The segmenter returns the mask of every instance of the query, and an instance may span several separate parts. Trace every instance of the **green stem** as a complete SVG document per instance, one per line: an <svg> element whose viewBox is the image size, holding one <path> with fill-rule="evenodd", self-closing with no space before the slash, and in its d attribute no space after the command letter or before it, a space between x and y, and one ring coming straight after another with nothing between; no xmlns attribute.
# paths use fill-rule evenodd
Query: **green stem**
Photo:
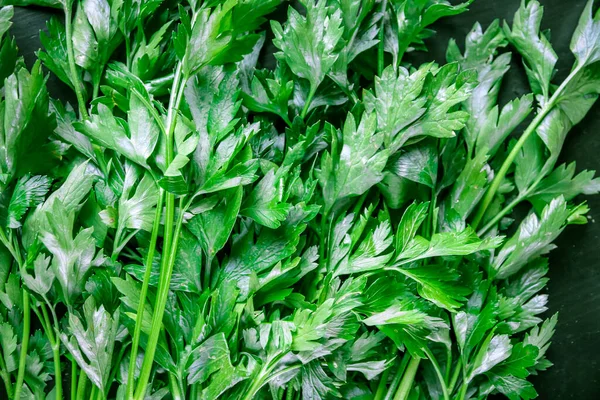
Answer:
<svg viewBox="0 0 600 400"><path fill-rule="evenodd" d="M307 115L309 108L317 89L317 87L312 84L311 84L309 93L302 111L301 114L301 118L305 120L306 115Z"/></svg>
<svg viewBox="0 0 600 400"><path fill-rule="evenodd" d="M203 286L204 284L204 289L209 289L210 287L211 272L212 266L213 257L211 255L207 254L205 256L204 277Z"/></svg>
<svg viewBox="0 0 600 400"><path fill-rule="evenodd" d="M397 392L395 396L394 395L394 400L406 400L411 391L414 380L420 363L420 359L416 358L411 358L410 362L409 362Z"/></svg>
<svg viewBox="0 0 600 400"><path fill-rule="evenodd" d="M512 211L514 207L515 207L524 200L524 196L519 195L498 213L482 228L477 232L478 236L482 236L486 233L500 221L504 216Z"/></svg>
<svg viewBox="0 0 600 400"><path fill-rule="evenodd" d="M143 399L146 393L162 323L163 316L169 289L172 272L171 258L174 261L177 246L178 234L173 239L173 224L175 216L175 194L168 192L166 196L166 208L163 252L158 290L151 331L146 348L138 385L135 391L135 398L139 400ZM174 134L178 110L182 99L187 78L183 72L183 65L180 61L177 66L170 97L167 119L166 158L167 167L174 159ZM183 217L183 209L180 213L181 222Z"/></svg>
<svg viewBox="0 0 600 400"><path fill-rule="evenodd" d="M446 384L448 384L450 379L451 370L452 364L452 349L448 347L447 352L446 369L445 374L445 378L444 380ZM450 389L448 393L451 393Z"/></svg>
<svg viewBox="0 0 600 400"><path fill-rule="evenodd" d="M393 396L397 389L399 385L405 370L411 357L407 353L402 358L402 360L390 385L384 400L392 400Z"/></svg>
<svg viewBox="0 0 600 400"><path fill-rule="evenodd" d="M384 397L386 393L387 385L388 378L391 371L391 367L387 369L383 372L383 373L378 384L377 390L373 400L383 400Z"/></svg>
<svg viewBox="0 0 600 400"><path fill-rule="evenodd" d="M10 376L7 371L7 367L2 352L0 352L0 375L4 383L6 392L8 399L12 399L13 398L12 387L11 383Z"/></svg>
<svg viewBox="0 0 600 400"><path fill-rule="evenodd" d="M27 290L23 289L23 331L22 335L21 348L18 371L15 387L14 395L15 399L20 399L20 395L23 385L28 347L30 331L30 310L29 295Z"/></svg>
<svg viewBox="0 0 600 400"><path fill-rule="evenodd" d="M76 395L76 399L79 400L84 400L85 398L86 389L87 381L87 376L83 370L81 370L79 374L79 377L77 385Z"/></svg>
<svg viewBox="0 0 600 400"><path fill-rule="evenodd" d="M98 390L97 386L93 385L92 388L90 396L90 400L96 400L97 394L98 394Z"/></svg>
<svg viewBox="0 0 600 400"><path fill-rule="evenodd" d="M462 385L459 393L456 398L458 400L464 400L466 396L468 388L468 385L465 380Z"/></svg>
<svg viewBox="0 0 600 400"><path fill-rule="evenodd" d="M432 353L429 348L425 348L425 352L427 355L429 360L432 364L437 376L441 387L444 400L450 400L449 393L444 377L442 373L439 365L436 359Z"/></svg>
<svg viewBox="0 0 600 400"><path fill-rule="evenodd" d="M75 360L73 360L75 359L71 360L71 386L70 399L73 400L75 399L75 397L77 390L77 374L78 376L77 369L77 364Z"/></svg>
<svg viewBox="0 0 600 400"><path fill-rule="evenodd" d="M462 359L459 357L456 365L452 374L452 376L448 385L448 389L449 393L453 393L455 387L458 380L458 378L462 369Z"/></svg>
<svg viewBox="0 0 600 400"><path fill-rule="evenodd" d="M490 187L486 193L471 225L475 230L481 222L489 206L492 202L509 169L529 137L532 135L558 102L562 93L570 82L580 71L583 67L582 64L576 67L562 83L550 99L546 103L523 133L509 154L494 178Z"/></svg>
<svg viewBox="0 0 600 400"><path fill-rule="evenodd" d="M381 76L384 68L384 54L385 22L385 16L387 9L387 0L383 0L382 3L381 13L382 15L381 23L381 27L379 31L379 35L378 40L379 38L378 51L378 76Z"/></svg>
<svg viewBox="0 0 600 400"><path fill-rule="evenodd" d="M40 306L44 322L45 329L50 343L53 351L53 355L55 378L55 400L62 400L63 397L62 392L62 378L61 374L60 353L60 342L53 332L53 327L45 306L42 302L41 306Z"/></svg>
<svg viewBox="0 0 600 400"><path fill-rule="evenodd" d="M147 388L157 344L162 325L162 320L164 313L168 296L173 268L175 261L181 229L183 222L184 209L180 208L179 216L176 224L175 233L172 233L173 228L173 224L169 224L170 228L165 227L165 240L168 243L167 248L163 253L163 257L161 264L161 273L151 330L147 345L139 383L135 393L135 398L141 400L144 398ZM166 210L167 222L174 220L174 196L168 192L167 197L167 208ZM169 204L169 197L173 197L173 202ZM183 198L180 204L183 205Z"/></svg>
<svg viewBox="0 0 600 400"><path fill-rule="evenodd" d="M273 374L270 374L276 366L280 359L283 358L284 354L281 354L273 359L268 367L263 369L253 381L250 387L243 398L243 400L252 400L255 396L258 391L266 384L270 381L288 372L299 368L301 365L293 365L282 369Z"/></svg>
<svg viewBox="0 0 600 400"><path fill-rule="evenodd" d="M81 118L85 119L89 118L86 107L86 105L81 88L82 86L75 62L72 35L72 6L67 4L64 9L65 19L67 54L71 77L71 79L77 99Z"/></svg>
<svg viewBox="0 0 600 400"><path fill-rule="evenodd" d="M173 400L183 400L183 396L182 395L175 375L171 373L169 373L169 388L171 396Z"/></svg>
<svg viewBox="0 0 600 400"><path fill-rule="evenodd" d="M143 317L152 269L154 257L160 225L164 198L164 191L160 189L152 231L149 246L149 250L147 255L145 268L146 268L140 295L136 318L136 322L133 335L132 342L126 390L126 399L132 399L134 394L135 371L137 355L143 321Z"/></svg>

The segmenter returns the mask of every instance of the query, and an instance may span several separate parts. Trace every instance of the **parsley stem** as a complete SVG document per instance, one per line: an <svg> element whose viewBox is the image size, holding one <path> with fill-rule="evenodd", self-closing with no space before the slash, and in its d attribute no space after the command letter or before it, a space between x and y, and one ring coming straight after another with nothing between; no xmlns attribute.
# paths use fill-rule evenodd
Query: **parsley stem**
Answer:
<svg viewBox="0 0 600 400"><path fill-rule="evenodd" d="M81 369L79 373L78 383L77 384L76 399L79 400L84 400L85 398L87 382L87 376L83 369Z"/></svg>
<svg viewBox="0 0 600 400"><path fill-rule="evenodd" d="M0 352L0 375L4 383L6 392L8 399L13 399L11 381L10 376L7 371L6 363L4 359L3 354L4 353Z"/></svg>
<svg viewBox="0 0 600 400"><path fill-rule="evenodd" d="M185 212L183 208L183 197L180 201L180 211L174 232L173 232L173 224L168 224L171 226L165 226L165 241L167 241L167 247L163 252L161 266L161 271L158 291L154 313L152 321L151 332L147 344L139 383L135 393L135 399L142 400L145 396L152 367L157 344L162 325L162 321L165 309L169 291L171 278L176 257L179 239L183 222L183 216ZM167 210L166 209L167 223L174 219L174 194L167 193L167 201L172 196L173 202L171 205L167 202Z"/></svg>
<svg viewBox="0 0 600 400"><path fill-rule="evenodd" d="M459 357L456 365L452 374L452 376L448 385L448 390L450 394L452 394L456 385L459 376L462 369L462 359Z"/></svg>
<svg viewBox="0 0 600 400"><path fill-rule="evenodd" d="M385 30L385 17L387 9L387 0L382 0L381 17L381 26L378 35L379 42L378 47L378 76L381 76L384 68L384 42L385 34L384 36Z"/></svg>
<svg viewBox="0 0 600 400"><path fill-rule="evenodd" d="M307 98L303 109L301 113L301 119L305 119L317 89L316 85L311 84L309 93Z"/></svg>
<svg viewBox="0 0 600 400"><path fill-rule="evenodd" d="M133 399L134 391L135 372L137 355L143 321L143 317L152 269L157 240L160 227L160 222L162 213L164 197L164 191L160 188L156 211L146 261L144 279L142 285L136 317L136 323L133 335L130 356L130 360L127 380L126 399Z"/></svg>
<svg viewBox="0 0 600 400"><path fill-rule="evenodd" d="M430 362L431 362L439 381L441 387L444 400L450 400L449 393L445 380L438 362L433 354L429 348L425 346L424 350Z"/></svg>
<svg viewBox="0 0 600 400"><path fill-rule="evenodd" d="M473 229L477 229L478 226L482 221L488 208L492 202L509 169L529 137L533 134L546 117L553 109L559 101L563 92L572 79L582 70L584 64L579 64L562 83L555 92L538 113L534 119L526 129L521 136L509 154L496 175L484 197L480 206L473 220L472 225Z"/></svg>
<svg viewBox="0 0 600 400"><path fill-rule="evenodd" d="M158 291L152 322L152 327L146 348L138 385L135 391L135 399L144 399L152 369L156 349L161 329L164 312L169 291L171 277L178 241L179 232L183 218L184 210L180 209L180 216L174 237L173 232L175 216L175 197L174 193L166 192L166 208L164 234L164 242ZM171 163L174 157L174 135L178 112L188 77L183 73L183 62L178 62L169 101L166 128L167 126L166 149L166 162L167 166Z"/></svg>
<svg viewBox="0 0 600 400"><path fill-rule="evenodd" d="M70 399L73 400L75 399L75 394L77 390L77 376L78 374L77 369L77 364L76 362L73 358L71 361L71 384Z"/></svg>
<svg viewBox="0 0 600 400"><path fill-rule="evenodd" d="M65 30L67 50L67 55L71 77L71 83L73 84L78 103L80 116L86 120L89 118L87 111L86 105L81 88L82 88L82 84L76 66L73 47L72 30L72 5L67 4L70 2L65 2L64 12L65 14Z"/></svg>
<svg viewBox="0 0 600 400"><path fill-rule="evenodd" d="M411 357L406 353L402 358L397 370L392 381L390 385L387 393L383 400L392 400L393 396L397 389L403 376L405 370Z"/></svg>
<svg viewBox="0 0 600 400"><path fill-rule="evenodd" d="M45 330L52 348L54 365L55 379L55 399L62 400L62 379L61 375L60 354L60 339L54 335L53 329L53 325L51 322L45 305L42 303L40 307L44 322L42 324Z"/></svg>
<svg viewBox="0 0 600 400"><path fill-rule="evenodd" d="M15 389L14 393L15 399L20 399L20 395L23 385L26 363L30 331L30 309L29 294L27 290L23 288L23 328L19 364L17 377L15 385Z"/></svg>
<svg viewBox="0 0 600 400"><path fill-rule="evenodd" d="M520 202L524 200L523 196L519 195L509 204L502 209L499 213L495 214L493 218L482 228L478 232L477 230L477 235L480 236L484 235L486 233L500 221L504 216L512 211L514 207L516 207Z"/></svg>
<svg viewBox="0 0 600 400"><path fill-rule="evenodd" d="M416 374L421 360L419 358L411 357L397 392L396 393L393 400L406 400L411 391Z"/></svg>
<svg viewBox="0 0 600 400"><path fill-rule="evenodd" d="M382 375L378 384L377 390L375 396L372 400L381 400L384 398L386 391L388 378L391 371L391 367L385 370Z"/></svg>

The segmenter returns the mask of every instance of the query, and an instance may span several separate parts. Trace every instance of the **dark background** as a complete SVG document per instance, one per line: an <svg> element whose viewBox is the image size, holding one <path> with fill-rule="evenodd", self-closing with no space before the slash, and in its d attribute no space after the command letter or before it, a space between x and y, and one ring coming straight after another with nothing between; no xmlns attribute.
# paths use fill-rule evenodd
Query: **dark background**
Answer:
<svg viewBox="0 0 600 400"><path fill-rule="evenodd" d="M552 252L550 257L549 310L548 315L559 311L559 323L547 356L556 365L533 380L541 399L558 400L565 399L600 400L600 196L593 196L586 199L591 209L590 220L586 226L569 226L557 241L558 249ZM454 37L462 47L466 35L477 20L485 27L495 19L510 21L521 0L476 0L467 13L443 20L434 26L438 34L427 42L431 54L425 55L423 59L435 58L442 63L449 38ZM569 48L570 38L587 0L540 0L546 11L541 29L551 29L551 40L559 57L555 82L560 82L568 73L573 61ZM562 161L577 161L578 171L585 169L600 170L600 101L591 111L586 119L572 130L563 151ZM14 25L11 30L28 65L35 61L35 52L40 47L39 34L52 12L44 9L15 7ZM505 80L501 99L505 101L529 91L523 69L517 56L513 58L513 67ZM51 95L72 102L70 90L52 76L48 84Z"/></svg>

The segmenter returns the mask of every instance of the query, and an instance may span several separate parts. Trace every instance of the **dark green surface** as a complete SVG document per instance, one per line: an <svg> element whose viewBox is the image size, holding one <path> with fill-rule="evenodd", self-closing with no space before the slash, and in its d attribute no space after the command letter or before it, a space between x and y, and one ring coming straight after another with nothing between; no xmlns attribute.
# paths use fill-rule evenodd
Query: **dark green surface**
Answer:
<svg viewBox="0 0 600 400"><path fill-rule="evenodd" d="M590 222L587 226L569 226L558 241L559 248L550 254L550 313L559 312L559 325L547 357L556 364L553 368L533 380L541 399L557 400L566 399L600 399L600 195L586 199L591 207ZM455 37L459 44L477 20L485 27L495 18L511 20L521 0L476 0L468 13L444 21L437 25L438 35L428 42L432 54L414 57L424 60L432 56L442 62L449 37ZM557 81L566 76L573 59L569 49L570 38L582 10L587 0L540 0L545 7L543 29L551 29L553 45L559 57L557 76ZM600 170L600 102L582 123L573 129L564 148L563 161L577 161L578 170L587 169ZM52 14L47 11L33 8L23 9L16 8L12 32L28 64L32 64L39 45L39 30L45 28L45 21ZM513 68L503 86L503 99L507 100L527 92L525 76L519 60L515 57ZM73 96L65 86L51 77L48 87L52 96L70 100Z"/></svg>

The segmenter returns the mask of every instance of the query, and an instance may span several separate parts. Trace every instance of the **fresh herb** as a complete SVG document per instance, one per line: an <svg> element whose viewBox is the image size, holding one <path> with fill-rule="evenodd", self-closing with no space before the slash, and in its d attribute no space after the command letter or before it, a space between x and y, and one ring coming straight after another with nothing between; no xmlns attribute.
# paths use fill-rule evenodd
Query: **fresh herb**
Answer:
<svg viewBox="0 0 600 400"><path fill-rule="evenodd" d="M585 224L588 207L577 196L600 193L600 180L590 171L577 172L575 164L556 165L568 132L585 116L600 95L600 20L590 0L572 37L573 69L563 82L553 80L557 58L546 32L540 32L542 9L538 1L523 1L512 22L473 26L462 51L453 40L447 50L447 64L410 64L411 52L424 50L436 20L465 12L471 1L453 5L445 0L305 0L291 6L276 0L190 0L184 4L165 0L0 0L0 221L0 374L7 399L332 399L483 399L498 393L512 399L532 399L538 395L527 377L553 365L544 357L558 323L556 314L545 321L548 253L567 224ZM37 63L27 69L9 32L14 6L31 4L61 9L65 19L50 19ZM500 106L497 96L513 55L522 59L532 92ZM45 68L75 91L76 106L48 97ZM519 222L512 212L517 205L530 212Z"/></svg>

